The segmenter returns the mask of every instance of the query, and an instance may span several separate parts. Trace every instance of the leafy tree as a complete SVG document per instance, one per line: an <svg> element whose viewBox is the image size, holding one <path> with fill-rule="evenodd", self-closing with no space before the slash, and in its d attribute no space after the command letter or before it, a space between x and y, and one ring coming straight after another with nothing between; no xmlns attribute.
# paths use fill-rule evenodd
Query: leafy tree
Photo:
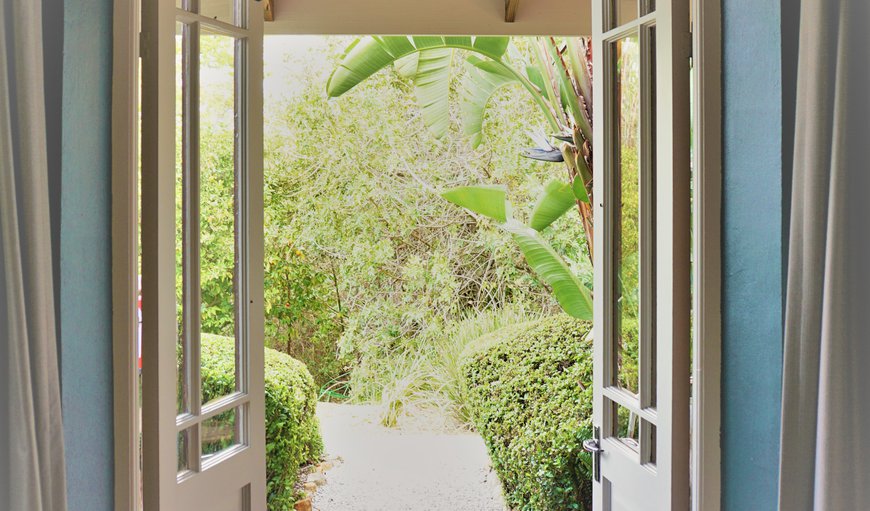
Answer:
<svg viewBox="0 0 870 511"><path fill-rule="evenodd" d="M534 117L537 108L531 98L504 88L489 100L498 107L490 113L485 133L501 135L496 143L475 148L465 142L455 121L448 123L449 136L439 137L423 125L416 103L416 82L398 72L378 73L337 102L326 99L322 92L341 53L334 50L348 40L332 38L321 49L313 50L299 74L297 92L267 108L266 173L267 258L274 254L276 266L307 264L317 276L309 298L297 290L290 290L298 301L275 297L276 307L297 303L300 310L307 306L306 332L314 332L315 317L331 325L322 338L338 339L332 346L338 361L331 377L349 381L351 388L337 388L361 400L379 399L385 387L393 384L394 365L409 356L427 351L452 323L478 311L496 309L512 303L524 303L532 310L553 310L555 304L530 273L526 262L512 249L510 234L477 219L440 199L438 191L481 181L510 184L509 198L517 204L529 204L549 172L548 165L520 157L514 149L526 140L525 129L515 119ZM569 257L573 271L589 282L588 267L574 261L582 261L582 231L571 222L560 221L558 229L544 234L546 239ZM293 333L281 319L286 336L304 346L314 342L308 333ZM464 76L452 76L448 93L454 99L462 95ZM449 101L448 113L454 121L462 116L458 101ZM324 376L317 376L321 384L333 386ZM289 253L280 256L273 244ZM296 248L304 255L304 262L295 253Z"/></svg>
<svg viewBox="0 0 870 511"><path fill-rule="evenodd" d="M581 319L592 319L591 294L580 283L560 256L534 231L541 231L576 204L583 224L590 261L593 247L591 150L592 131L591 114L591 71L588 40L568 38L563 46L553 38L537 38L531 46L534 65L512 46L509 37L383 37L371 36L354 41L331 77L326 89L330 96L339 96L389 64L394 64L400 73L413 77L424 120L435 135L441 137L447 132L450 67L454 49L466 50L463 103L463 124L474 145L479 144L486 106L492 94L505 85L519 83L530 95L561 143L558 149L543 138L542 147L527 152L525 156L546 161L564 161L567 168L567 184L552 180L538 200L529 229L505 215L504 197L490 187L466 187L446 192L444 197L461 206L486 216L486 210L501 209L495 218L512 235L532 267L553 289L557 299L567 313Z"/></svg>
<svg viewBox="0 0 870 511"><path fill-rule="evenodd" d="M323 38L301 55L267 59L267 83L286 71L284 59L294 59L293 81L268 87L266 92L291 91L267 100L265 114L265 242L266 344L306 362L323 393L329 390L361 400L378 400L394 383L400 362L432 351L465 318L518 303L532 314L555 311L558 306L513 247L510 234L442 200L438 191L476 183L506 184L508 200L515 204L530 204L552 171L548 164L520 157L516 150L528 137L517 119L534 119L538 108L531 97L517 94L515 89L501 88L489 98L490 111L481 135L492 142L476 148L465 142L455 121L462 117L460 101L449 101L448 136L439 138L421 123L414 80L396 72L378 74L338 101L330 101L322 94L347 38ZM206 149L201 197L208 216L203 243L203 331L221 335L233 334L233 205L231 200L234 142L222 115L232 111L231 92L216 77L231 59L225 46L203 44L203 79L215 78L202 98L204 111L216 116L201 133L201 146ZM591 283L591 272L583 257L582 229L564 217L539 235L556 249L584 285ZM449 96L458 99L463 93L464 71L450 77ZM427 368L418 388L439 392Z"/></svg>
<svg viewBox="0 0 870 511"><path fill-rule="evenodd" d="M508 37L445 37L372 36L357 39L349 46L327 85L327 93L333 97L342 95L391 63L402 74L413 78L424 123L440 138L447 133L448 89L454 50L464 51L463 69L462 122L465 133L476 147L482 140L481 132L490 97L502 87L517 83L529 94L554 135L558 148L542 137L539 148L528 151L526 156L547 161L564 161L568 170L564 184L552 180L539 198L528 229L504 214L505 198L488 186L466 187L447 191L443 196L456 204L494 219L512 234L532 267L552 288L559 302L567 313L581 319L591 319L588 290L578 284L567 265L545 241L536 238L535 232L544 230L551 220L565 213L575 201L583 225L590 263L593 254L592 165L592 65L590 40L582 38L566 38L562 43L551 37L535 38L523 54ZM637 313L638 267L637 207L639 178L637 153L638 115L639 108L637 42L630 39L623 42L616 63L619 79L621 192L623 205L619 221L620 237L618 272L618 299L621 365L636 366L638 323ZM487 212L500 211L495 217Z"/></svg>

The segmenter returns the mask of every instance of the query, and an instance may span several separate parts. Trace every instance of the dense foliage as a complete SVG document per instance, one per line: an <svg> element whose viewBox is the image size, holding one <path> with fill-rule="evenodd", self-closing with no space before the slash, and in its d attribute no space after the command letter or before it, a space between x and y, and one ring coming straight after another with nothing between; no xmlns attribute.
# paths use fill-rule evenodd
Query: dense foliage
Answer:
<svg viewBox="0 0 870 511"><path fill-rule="evenodd" d="M347 48L342 60L327 83L327 93L332 97L340 96L386 66L392 65L404 75L413 78L424 123L439 137L446 136L450 122L449 115L451 67L456 51L461 49L460 60L464 58L463 89L461 114L464 131L475 147L483 140L482 127L490 98L500 88L511 85L520 85L539 108L539 113L547 122L550 137L539 135L540 147L526 151L525 156L543 161L566 163L567 184L576 191L575 198L591 253L593 223L591 202L592 192L592 66L590 41L585 38L538 37L518 39L502 36L396 36L369 36L356 39ZM520 51L519 40L527 51Z"/></svg>
<svg viewBox="0 0 870 511"><path fill-rule="evenodd" d="M371 77L336 101L325 98L326 83L350 38L267 38L265 132L265 300L266 354L267 443L270 510L291 507L297 467L319 455L321 448L314 411L318 395L384 403L383 423L393 425L409 408L437 408L461 422L472 421L485 437L511 503L522 509L572 510L588 493L587 460L579 451L581 439L589 436L591 360L585 334L589 325L561 316L539 320L559 309L544 280L536 276L507 231L442 199L441 192L464 185L500 185L516 208L512 218L533 223L534 200L565 167L523 158L519 150L528 144L528 132L548 129L533 99L512 85L500 86L488 100L488 112L482 128L487 144L477 147L459 133L459 107L451 101L446 136L438 137L422 123L413 81L391 68ZM232 75L224 72L232 61L232 50L206 38L202 42L203 119L201 133L200 317L203 334L203 399L225 395L235 388L231 337L236 330L236 247L238 233L233 166L236 150L232 127ZM587 288L592 281L582 225L573 215L562 215L538 235L564 258L567 269ZM450 77L449 95L460 96L465 70ZM482 335L486 340L469 356L465 348ZM215 452L233 439L216 435ZM522 39L513 41L518 52L529 51ZM184 231L177 229L178 254ZM183 205L179 199L178 222L181 226Z"/></svg>
<svg viewBox="0 0 870 511"><path fill-rule="evenodd" d="M487 143L476 148L460 133L458 101L451 102L448 136L438 138L422 123L413 81L392 69L376 74L337 100L326 99L325 86L350 38L331 37L266 39L265 178L265 279L266 345L304 361L324 395L385 403L387 423L412 399L440 407L449 406L460 420L466 415L463 403L444 404L457 389L458 358L440 356L461 351L479 327L508 306L522 311L521 318L556 312L558 305L506 232L494 224L445 201L439 193L458 186L483 183L505 185L508 199L518 206L512 216L525 222L545 184L565 168L521 157L520 149L528 145L528 130L544 130L547 123L532 98L513 85L502 87L489 98L486 120L482 127ZM203 332L230 336L236 327L234 293L238 278L234 271L237 203L232 201L234 144L232 129L232 75L226 72L232 51L211 39L203 41L202 82L210 93L203 96L201 179L201 320ZM567 214L540 235L565 258L572 273L591 288L591 268L586 257L583 229L575 217ZM449 95L462 95L463 72L452 75ZM526 40L514 40L518 52L528 51Z"/></svg>
<svg viewBox="0 0 870 511"><path fill-rule="evenodd" d="M582 440L592 436L592 345L588 335L590 325L561 314L505 328L482 338L469 346L464 356L463 367L468 389L468 401L474 423L486 442L494 467L500 477L508 504L519 511L555 511L591 509L591 459L582 449Z"/></svg>
<svg viewBox="0 0 870 511"><path fill-rule="evenodd" d="M304 364L285 354L267 348L265 355L265 390L266 444L267 464L266 469L268 506L270 511L281 511L292 508L296 498L295 486L300 466L317 460L323 449L316 414L317 390L310 374ZM202 338L202 389L204 402L235 392L235 355L233 338L204 334ZM210 437L219 438L223 441L212 448L212 452L216 452L232 443L233 414L222 414L205 424L203 434L206 441Z"/></svg>
<svg viewBox="0 0 870 511"><path fill-rule="evenodd" d="M296 58L306 62L295 65L291 92L267 100L266 179L266 287L267 343L306 362L319 383L361 400L380 400L395 391L398 373L420 372L417 354L453 335L454 324L477 314L519 303L530 311L555 311L556 303L530 270L508 234L441 199L439 192L458 185L485 182L508 185L513 203L529 207L558 167L520 157L518 150L528 144L527 130L544 121L532 100L510 86L494 94L484 130L490 143L476 149L460 134L458 122L450 125L448 136L438 138L421 123L412 81L392 70L377 74L338 100L327 100L323 90L349 38L323 38ZM582 228L575 218L563 218L544 236L565 255L583 281L591 284L591 269L585 260ZM461 73L451 82L450 95L460 95ZM453 103L450 118L459 118L459 108ZM527 217L529 209L521 208L514 215ZM280 73L278 65L266 72ZM417 381L414 385L435 385Z"/></svg>
<svg viewBox="0 0 870 511"><path fill-rule="evenodd" d="M326 92L332 97L339 97L390 64L404 75L413 78L423 120L433 133L440 137L447 135L449 123L451 64L457 49L465 52L461 114L463 129L475 147L483 140L481 131L490 97L500 88L513 84L521 85L538 106L540 114L548 121L552 136L535 136L541 146L525 152L524 156L541 161L566 163L567 177L552 178L537 201L527 226L512 217L504 186L496 187L489 184L458 187L443 193L444 198L475 213L491 218L513 236L531 269L551 288L556 299L566 313L578 319L592 320L591 293L576 276L570 267L539 233L570 209L576 209L580 214L591 262L592 248L592 176L591 47L586 39L543 37L525 40L532 52L521 52L508 36L424 36L369 36L356 39L349 45L341 62L329 79ZM535 53L535 65L529 53Z"/></svg>

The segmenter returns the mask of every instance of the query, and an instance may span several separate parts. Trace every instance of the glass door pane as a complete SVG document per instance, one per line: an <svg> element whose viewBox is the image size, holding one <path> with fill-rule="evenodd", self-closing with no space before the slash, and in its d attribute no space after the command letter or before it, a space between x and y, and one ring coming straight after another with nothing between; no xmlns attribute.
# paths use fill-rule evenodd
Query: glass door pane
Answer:
<svg viewBox="0 0 870 511"><path fill-rule="evenodd" d="M244 321L245 265L244 198L248 190L244 146L248 131L243 73L246 68L246 31L227 27L199 15L206 6L228 5L230 11L243 12L233 1L204 3L186 0L183 6L186 12L178 14L175 39L176 171L175 221L176 241L176 293L178 326L177 361L178 465L181 479L201 470L223 450L243 444L247 406L247 330Z"/></svg>
<svg viewBox="0 0 870 511"><path fill-rule="evenodd" d="M222 509L230 502L240 502L240 508L265 509L265 452L262 323L262 52L263 8L254 0L236 0L205 4L198 0L157 0L142 2L142 164L143 394L143 490L145 510ZM258 14L247 20L247 11Z"/></svg>
<svg viewBox="0 0 870 511"><path fill-rule="evenodd" d="M610 21L607 29L615 28L631 22L637 19L639 9L638 0L611 0L610 7Z"/></svg>
<svg viewBox="0 0 870 511"><path fill-rule="evenodd" d="M239 379L239 350L240 334L239 309L241 241L240 232L241 221L240 195L243 184L239 153L239 142L243 129L238 123L240 102L238 97L237 50L239 43L236 38L205 29L200 33L199 83L200 89L198 109L199 123L198 159L199 167L199 276L200 302L197 309L201 326L200 332L206 342L216 342L233 352L226 356L226 362L210 370L221 370L220 385L208 384L215 381L215 374L202 374L201 400L204 404L242 389ZM219 350L215 350L213 355L218 356Z"/></svg>
<svg viewBox="0 0 870 511"><path fill-rule="evenodd" d="M638 394L640 290L640 118L640 52L638 34L633 34L613 43L612 53L616 79L614 90L614 119L617 124L614 143L615 173L614 180L616 197L613 227L614 266L617 267L614 298L614 309L616 325L615 384L633 394Z"/></svg>
<svg viewBox="0 0 870 511"><path fill-rule="evenodd" d="M187 63L185 55L189 53L189 25L176 21L175 42L175 114L176 118L175 129L175 214L174 218L175 228L175 291L177 315L176 327L177 337L176 354L177 352L176 373L177 414L181 414L190 412L189 364L191 356L191 347L186 338L190 328L185 328L185 290L184 259L185 236L189 234L185 228L185 209L187 205L185 198L187 190L184 180L186 162L182 152L187 134L187 127L190 121L186 107L185 95L190 91L191 83L182 71Z"/></svg>

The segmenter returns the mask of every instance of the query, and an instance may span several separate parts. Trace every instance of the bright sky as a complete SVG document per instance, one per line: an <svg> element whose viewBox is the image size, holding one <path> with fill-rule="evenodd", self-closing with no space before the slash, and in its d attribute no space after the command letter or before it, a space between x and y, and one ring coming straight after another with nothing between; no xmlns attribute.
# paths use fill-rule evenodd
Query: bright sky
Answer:
<svg viewBox="0 0 870 511"><path fill-rule="evenodd" d="M285 104L303 91L312 80L324 82L324 96L326 81L334 66L329 57L340 55L354 37L318 36L266 36L264 42L264 101L266 122L270 120L270 112ZM232 39L217 36L212 46L222 48L227 60L202 66L200 72L200 84L203 101L200 112L202 123L218 129L232 129L234 116L233 103ZM178 54L176 60L177 69L181 69L180 41L178 37ZM179 80L178 85L179 102L181 85Z"/></svg>
<svg viewBox="0 0 870 511"><path fill-rule="evenodd" d="M344 38L320 36L298 36L266 36L264 43L264 93L266 105L288 99L301 92L305 85L305 71L313 72L315 76L321 76L325 79L332 71L333 66L325 57L330 47L329 41L347 39L334 50L341 53L353 38L349 37Z"/></svg>

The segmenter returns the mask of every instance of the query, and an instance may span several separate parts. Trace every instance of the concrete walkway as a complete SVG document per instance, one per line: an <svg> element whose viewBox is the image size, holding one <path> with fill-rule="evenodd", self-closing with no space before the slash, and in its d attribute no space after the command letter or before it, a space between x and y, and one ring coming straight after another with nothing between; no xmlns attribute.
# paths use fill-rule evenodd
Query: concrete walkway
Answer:
<svg viewBox="0 0 870 511"><path fill-rule="evenodd" d="M319 403L318 411L327 457L339 459L326 474L326 483L319 488L313 499L314 510L322 511L505 511L497 475L492 471L484 443L478 435L470 433L450 433L388 429L378 423L378 407L372 406Z"/></svg>

